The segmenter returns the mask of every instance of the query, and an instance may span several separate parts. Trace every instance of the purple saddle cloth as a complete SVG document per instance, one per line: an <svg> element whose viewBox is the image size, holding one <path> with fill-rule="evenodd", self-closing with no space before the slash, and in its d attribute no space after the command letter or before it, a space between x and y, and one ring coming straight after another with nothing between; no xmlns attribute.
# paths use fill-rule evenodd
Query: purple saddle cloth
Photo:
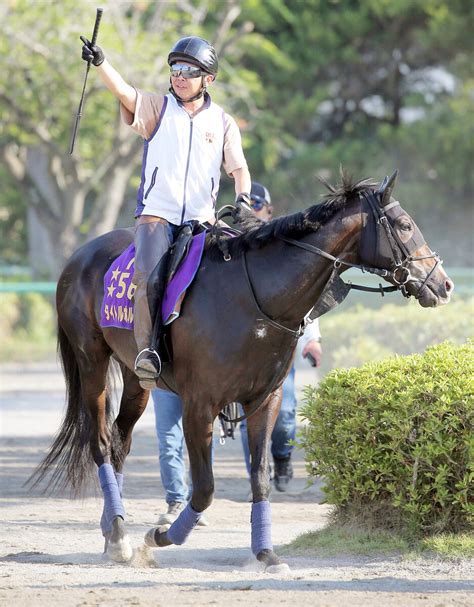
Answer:
<svg viewBox="0 0 474 607"><path fill-rule="evenodd" d="M132 242L111 265L104 277L104 294L101 312L101 327L112 327L133 330L133 302L132 298L135 291L135 286L132 281L134 270L135 247ZM171 281L167 284L161 308L163 322L166 326L179 317L181 306L188 288L194 279L200 264L205 243L206 233L202 232L193 238L187 255L178 268Z"/></svg>

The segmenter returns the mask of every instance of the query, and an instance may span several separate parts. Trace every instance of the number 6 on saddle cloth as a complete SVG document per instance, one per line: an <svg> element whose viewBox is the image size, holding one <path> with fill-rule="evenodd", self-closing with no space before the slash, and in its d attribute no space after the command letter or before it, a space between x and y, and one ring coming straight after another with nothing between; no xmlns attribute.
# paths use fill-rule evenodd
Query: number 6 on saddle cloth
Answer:
<svg viewBox="0 0 474 607"><path fill-rule="evenodd" d="M147 293L151 316L154 320L153 337L153 347L162 327L170 324L179 317L181 307L187 289L194 279L201 261L206 237L204 230L193 236L193 224L185 223L180 229L173 244L157 265L149 278ZM114 260L104 276L104 294L101 311L101 327L112 327L133 330L133 294L135 290L133 282L135 248L133 242ZM165 360L170 360L171 354L168 346L165 350ZM161 302L155 294L164 292Z"/></svg>

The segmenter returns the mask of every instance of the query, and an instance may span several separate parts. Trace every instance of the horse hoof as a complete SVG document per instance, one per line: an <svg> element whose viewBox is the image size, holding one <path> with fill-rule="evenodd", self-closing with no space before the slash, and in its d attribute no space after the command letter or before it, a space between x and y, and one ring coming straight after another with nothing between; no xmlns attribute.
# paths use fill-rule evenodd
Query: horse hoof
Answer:
<svg viewBox="0 0 474 607"><path fill-rule="evenodd" d="M112 560L118 562L127 562L132 558L133 552L129 538L126 531L125 523L122 517L118 516L114 518L112 525L112 531L105 537L105 546L104 553Z"/></svg>
<svg viewBox="0 0 474 607"><path fill-rule="evenodd" d="M146 534L144 540L145 545L155 548L158 547L165 547L171 545L172 543L167 536L167 532L171 525L163 525L158 527L150 529Z"/></svg>
<svg viewBox="0 0 474 607"><path fill-rule="evenodd" d="M108 557L112 560L116 562L126 562L130 561L133 555L133 550L128 536L125 536L117 542L108 541L107 546L106 553Z"/></svg>
<svg viewBox="0 0 474 607"><path fill-rule="evenodd" d="M287 564L282 562L273 550L268 549L264 549L259 552L256 556L257 560L261 562L265 565L265 571L269 573L281 573L290 570Z"/></svg>

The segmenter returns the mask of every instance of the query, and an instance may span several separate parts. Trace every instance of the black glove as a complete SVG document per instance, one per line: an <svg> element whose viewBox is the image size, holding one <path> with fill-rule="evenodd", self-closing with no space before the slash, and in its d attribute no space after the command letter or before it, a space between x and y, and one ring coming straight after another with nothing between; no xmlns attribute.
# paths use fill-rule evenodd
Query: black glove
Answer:
<svg viewBox="0 0 474 607"><path fill-rule="evenodd" d="M255 217L251 204L251 200L249 194L243 192L238 195L235 200L235 207L232 213L232 217L234 222L238 223L242 222L247 218L251 217Z"/></svg>
<svg viewBox="0 0 474 607"><path fill-rule="evenodd" d="M245 208L249 208L247 209L252 210L250 197L248 193L242 192L236 197L235 202L236 207L238 206L242 206Z"/></svg>
<svg viewBox="0 0 474 607"><path fill-rule="evenodd" d="M105 61L105 56L102 50L99 46L92 45L90 41L83 36L80 36L80 38L84 44L82 48L82 59L89 63L91 63L95 66L99 66Z"/></svg>

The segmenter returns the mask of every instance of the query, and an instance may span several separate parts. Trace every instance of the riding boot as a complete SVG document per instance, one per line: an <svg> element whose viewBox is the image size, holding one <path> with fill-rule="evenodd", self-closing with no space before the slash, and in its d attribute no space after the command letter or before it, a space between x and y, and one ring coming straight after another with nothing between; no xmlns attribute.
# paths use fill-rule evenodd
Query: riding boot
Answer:
<svg viewBox="0 0 474 607"><path fill-rule="evenodd" d="M170 244L168 233L168 223L160 218L147 216L138 218L135 233L135 267L134 282L136 286L134 309L134 335L138 350L138 354L135 361L135 372L139 378L141 387L150 390L156 388L156 382L161 372L161 361L156 349L157 339L153 340L152 333L153 327L147 294L148 282L150 275L158 262L166 252Z"/></svg>
<svg viewBox="0 0 474 607"><path fill-rule="evenodd" d="M152 347L152 323L146 293L140 293L137 298L138 288L135 294L134 315L134 334L138 350L138 354L135 361L135 372L139 378L141 387L150 390L156 388L156 382L161 372L161 362L158 352Z"/></svg>

